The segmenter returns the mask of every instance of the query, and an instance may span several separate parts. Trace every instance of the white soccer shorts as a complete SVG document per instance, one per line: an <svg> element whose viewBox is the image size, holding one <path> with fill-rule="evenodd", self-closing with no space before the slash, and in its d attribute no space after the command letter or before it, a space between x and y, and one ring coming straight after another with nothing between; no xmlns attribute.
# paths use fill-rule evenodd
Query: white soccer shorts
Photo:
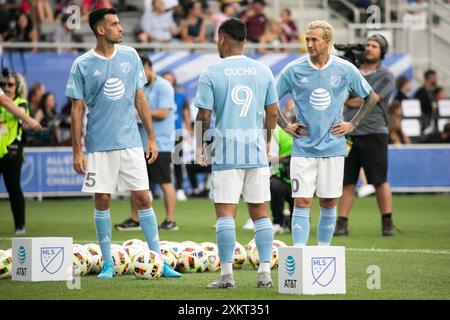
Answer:
<svg viewBox="0 0 450 320"><path fill-rule="evenodd" d="M261 168L238 169L234 169L218 171L213 171L211 176L210 199L215 203L238 204L240 199L241 193L245 202L250 203L258 204L270 201L270 171L269 167L259 167Z"/></svg>
<svg viewBox="0 0 450 320"><path fill-rule="evenodd" d="M312 198L315 193L318 198L338 198L342 196L344 165L345 160L344 156L338 156L336 157L319 158L291 157L290 170L292 193L292 197L297 198Z"/></svg>
<svg viewBox="0 0 450 320"><path fill-rule="evenodd" d="M149 184L146 164L144 154L142 147L131 148L116 150L89 153L86 155L87 169L82 189L83 192L92 193L106 193L111 194L115 192L117 187L118 191L128 191L149 190Z"/></svg>

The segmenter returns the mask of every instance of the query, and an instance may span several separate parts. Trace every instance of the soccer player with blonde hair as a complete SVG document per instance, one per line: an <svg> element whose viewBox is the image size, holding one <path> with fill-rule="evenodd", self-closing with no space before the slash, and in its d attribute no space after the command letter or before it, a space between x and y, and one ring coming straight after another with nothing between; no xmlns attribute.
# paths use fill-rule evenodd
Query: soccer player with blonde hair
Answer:
<svg viewBox="0 0 450 320"><path fill-rule="evenodd" d="M337 200L342 194L344 159L347 153L346 144L344 136L356 128L368 112L372 110L376 103L375 97L370 86L354 65L334 55L333 37L333 27L326 21L316 20L307 25L306 40L308 54L288 64L282 71L277 84L277 91L280 99L290 92L294 101L297 121L301 129L297 132L303 136L294 139L291 163L292 197L294 198L294 210L291 224L293 243L297 246L305 246L308 240L310 227L310 211L315 194L320 200L320 216L318 226L318 245L330 245L335 227ZM359 111L351 121L345 123L342 118L343 108L349 92L365 100ZM281 118L279 123L284 129L288 124Z"/></svg>

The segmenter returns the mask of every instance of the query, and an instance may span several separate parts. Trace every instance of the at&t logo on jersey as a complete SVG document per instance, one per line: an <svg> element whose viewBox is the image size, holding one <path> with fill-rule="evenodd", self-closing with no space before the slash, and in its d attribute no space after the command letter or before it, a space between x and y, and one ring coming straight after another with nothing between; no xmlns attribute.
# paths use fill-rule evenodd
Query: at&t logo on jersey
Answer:
<svg viewBox="0 0 450 320"><path fill-rule="evenodd" d="M320 111L325 110L330 106L331 102L331 96L329 92L325 89L321 88L316 88L311 94L309 99L310 103L315 109L320 110Z"/></svg>
<svg viewBox="0 0 450 320"><path fill-rule="evenodd" d="M125 92L125 87L123 83L120 79L116 78L109 78L106 82L104 86L103 91L104 94L109 100L116 101L120 99L124 96Z"/></svg>

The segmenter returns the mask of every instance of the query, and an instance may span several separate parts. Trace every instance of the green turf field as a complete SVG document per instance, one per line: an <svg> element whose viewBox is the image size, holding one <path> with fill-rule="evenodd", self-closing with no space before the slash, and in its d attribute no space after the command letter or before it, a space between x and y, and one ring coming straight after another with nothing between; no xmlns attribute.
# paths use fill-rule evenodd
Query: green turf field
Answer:
<svg viewBox="0 0 450 320"><path fill-rule="evenodd" d="M7 279L0 280L0 300L9 299L239 299L399 299L450 299L450 197L446 195L430 196L394 196L394 224L404 232L391 238L382 237L379 214L374 197L356 199L350 222L350 236L333 239L333 244L346 246L347 294L336 296L299 296L281 295L277 293L277 272L273 271L274 287L269 289L256 289L256 271L248 264L234 273L238 288L234 290L205 290L205 286L216 277L219 273L186 274L180 279L137 280L133 275L118 277L111 280L99 280L92 276L81 277L81 289L68 289L66 282L22 283ZM96 237L93 222L93 200L47 200L41 203L34 201L27 201L27 236L69 236L74 238L74 243L85 243L94 241ZM210 241L215 242L213 205L208 200L192 200L177 204L176 220L180 231L160 231L160 240L180 241L189 240L197 242ZM0 249L10 248L13 225L8 201L2 200L0 204ZM237 241L245 245L253 238L253 232L241 229L247 218L245 206L241 204L237 219ZM117 200L112 203L111 213L113 224L121 221L129 215L129 201ZM380 266L381 274L381 289L368 290L366 282L369 276L366 269L372 265ZM120 243L131 238L144 238L140 232L123 232L113 231L113 241ZM318 218L317 205L312 212L310 244L316 244L316 226ZM159 221L163 220L163 203L157 200L154 205ZM291 245L290 235L284 234L275 237Z"/></svg>

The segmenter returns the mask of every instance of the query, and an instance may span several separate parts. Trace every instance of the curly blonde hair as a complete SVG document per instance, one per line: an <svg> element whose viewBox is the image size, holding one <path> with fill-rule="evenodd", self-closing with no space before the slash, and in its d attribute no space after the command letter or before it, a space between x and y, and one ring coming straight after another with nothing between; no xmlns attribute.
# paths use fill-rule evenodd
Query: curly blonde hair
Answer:
<svg viewBox="0 0 450 320"><path fill-rule="evenodd" d="M334 47L334 29L331 24L324 20L314 20L307 25L307 29L322 29L323 33L323 38L328 44L327 43L328 53L330 54L334 54L336 53L336 49Z"/></svg>

